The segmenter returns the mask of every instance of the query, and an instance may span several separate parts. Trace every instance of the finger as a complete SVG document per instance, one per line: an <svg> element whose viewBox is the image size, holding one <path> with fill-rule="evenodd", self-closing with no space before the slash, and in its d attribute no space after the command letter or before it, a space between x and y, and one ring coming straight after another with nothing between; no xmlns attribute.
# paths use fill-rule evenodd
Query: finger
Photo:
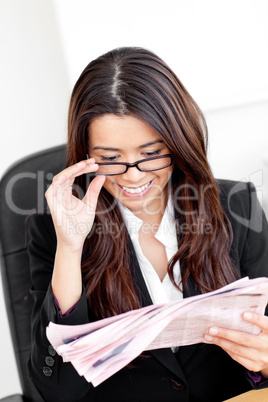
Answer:
<svg viewBox="0 0 268 402"><path fill-rule="evenodd" d="M48 189L45 194L48 204L51 209L52 205L57 205L54 203L61 203L61 202L64 196L65 197L70 198L72 195L72 181L68 180L63 181L54 181ZM63 177L61 180L64 180Z"/></svg>
<svg viewBox="0 0 268 402"><path fill-rule="evenodd" d="M229 354L251 359L252 360L260 359L259 358L261 354L262 346L258 344L258 340L256 336L255 337L255 342L254 346L256 346L256 348L250 346L246 346L240 343L237 343L229 340L225 338L216 337L212 337L209 335L205 335L205 339L211 343L220 347L223 349Z"/></svg>
<svg viewBox="0 0 268 402"><path fill-rule="evenodd" d="M65 182L66 181L71 181L71 185L73 183L75 178L86 173L94 172L98 169L98 165L95 163L95 159L91 157L91 159L83 161L78 162L78 163L67 168L58 174L53 178L53 183L59 185Z"/></svg>
<svg viewBox="0 0 268 402"><path fill-rule="evenodd" d="M267 367L268 361L268 354L259 350L254 349L238 345L227 341L219 342L215 341L214 344L221 347L225 352L229 354L231 358L241 364L249 370L256 371L256 372L262 370Z"/></svg>
<svg viewBox="0 0 268 402"><path fill-rule="evenodd" d="M249 347L254 347L256 344L256 335L253 335L249 333L227 329L225 328L212 327L208 329L208 334L205 335L205 339L209 341L215 340L217 339L226 340L242 345Z"/></svg>
<svg viewBox="0 0 268 402"><path fill-rule="evenodd" d="M252 361L255 365L255 367L259 367L259 370L267 367L268 361L268 335L255 335L249 334L242 332L223 329L210 328L209 334L206 334L204 337L208 342L218 346L225 350L232 358L238 361L241 359L246 359ZM219 335L215 336L216 329ZM214 336L211 335L212 332Z"/></svg>
<svg viewBox="0 0 268 402"><path fill-rule="evenodd" d="M91 209L95 211L99 194L104 183L106 179L106 176L102 175L97 175L91 182L83 199L83 200Z"/></svg>
<svg viewBox="0 0 268 402"><path fill-rule="evenodd" d="M262 370L265 366L257 361L256 360L241 356L232 354L233 353L228 353L228 351L226 351L233 360L234 360L243 366L248 370L255 372L258 372Z"/></svg>
<svg viewBox="0 0 268 402"><path fill-rule="evenodd" d="M48 189L45 195L48 200L51 196L55 198L61 197L61 194L65 192L69 192L71 197L72 193L72 186L76 177L84 174L97 171L98 165L93 162L95 162L94 158L84 161L82 161L75 165L70 166L55 176L54 177L51 185Z"/></svg>
<svg viewBox="0 0 268 402"><path fill-rule="evenodd" d="M268 317L260 314L249 312L245 312L242 317L243 317L244 320L253 324L257 326L263 331L267 333L268 333Z"/></svg>

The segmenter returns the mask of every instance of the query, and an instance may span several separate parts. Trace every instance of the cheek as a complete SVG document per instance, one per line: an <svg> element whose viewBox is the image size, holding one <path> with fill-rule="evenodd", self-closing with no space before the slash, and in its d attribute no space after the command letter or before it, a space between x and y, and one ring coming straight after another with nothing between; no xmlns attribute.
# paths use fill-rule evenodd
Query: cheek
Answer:
<svg viewBox="0 0 268 402"><path fill-rule="evenodd" d="M165 172L164 172L162 177L161 178L163 182L167 183L170 179L172 175L174 169L172 165L171 167L167 168Z"/></svg>

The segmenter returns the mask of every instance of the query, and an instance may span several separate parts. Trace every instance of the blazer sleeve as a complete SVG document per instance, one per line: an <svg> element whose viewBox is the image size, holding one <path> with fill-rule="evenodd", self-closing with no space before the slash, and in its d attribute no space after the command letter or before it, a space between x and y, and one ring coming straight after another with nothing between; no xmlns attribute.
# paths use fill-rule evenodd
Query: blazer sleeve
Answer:
<svg viewBox="0 0 268 402"><path fill-rule="evenodd" d="M268 226L266 217L264 212L257 197L256 188L252 183L248 183L249 201L245 224L247 222L246 238L245 240L241 258L241 271L244 276L249 276L250 278L263 277L268 277Z"/></svg>
<svg viewBox="0 0 268 402"><path fill-rule="evenodd" d="M233 232L233 240L231 256L241 276L247 276L250 278L263 277L268 277L268 226L266 217L258 199L255 186L251 183L228 181L222 180L220 183L220 194L222 206L230 221Z"/></svg>
<svg viewBox="0 0 268 402"><path fill-rule="evenodd" d="M32 284L31 293L34 303L32 314L31 327L31 352L30 359L28 364L30 376L33 382L46 401L50 402L62 401L66 402L71 401L80 401L89 392L94 392L94 388L82 376L81 378L70 363L64 363L61 357L57 355L55 351L50 344L46 336L46 328L50 321L56 323L70 325L83 324L89 322L88 308L86 295L84 287L81 299L80 299L72 312L67 316L61 317L57 306L53 298L51 286L51 279L53 270L56 247L56 236L52 220L49 214L33 215L28 219L27 226L27 248L29 257L31 278Z"/></svg>

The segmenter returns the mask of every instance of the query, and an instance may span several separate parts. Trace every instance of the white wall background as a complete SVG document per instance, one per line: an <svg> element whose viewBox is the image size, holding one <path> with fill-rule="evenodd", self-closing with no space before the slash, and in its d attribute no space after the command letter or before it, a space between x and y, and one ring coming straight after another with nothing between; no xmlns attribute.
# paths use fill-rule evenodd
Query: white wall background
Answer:
<svg viewBox="0 0 268 402"><path fill-rule="evenodd" d="M71 89L82 70L90 60L115 47L136 45L151 49L170 65L203 110L207 119L210 137L209 158L216 177L251 180L257 185L260 197L264 196L264 207L268 209L268 44L268 0L136 0L132 2L123 0L99 0L95 2L86 0L0 0L0 33L1 49L0 78L1 82L0 103L1 146L0 151L0 175L13 162L30 153L65 142L67 109ZM5 346L2 351L2 364L0 368L0 398L12 393L20 392L2 293L0 288L1 344Z"/></svg>

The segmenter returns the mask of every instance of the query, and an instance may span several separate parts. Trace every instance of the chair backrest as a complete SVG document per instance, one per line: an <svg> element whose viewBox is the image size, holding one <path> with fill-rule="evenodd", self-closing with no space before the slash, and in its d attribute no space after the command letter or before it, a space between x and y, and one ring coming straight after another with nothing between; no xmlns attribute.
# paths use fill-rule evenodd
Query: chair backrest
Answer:
<svg viewBox="0 0 268 402"><path fill-rule="evenodd" d="M43 211L47 207L44 195L54 176L65 167L66 155L66 146L62 145L33 154L21 160L9 168L2 178L0 184L0 225L1 257L1 267L2 279L5 301L17 366L24 398L28 402L41 402L42 399L29 378L27 364L29 357L31 341L30 336L30 326L32 306L32 299L29 292L31 286L28 255L26 250L25 221L27 216L38 211Z"/></svg>

